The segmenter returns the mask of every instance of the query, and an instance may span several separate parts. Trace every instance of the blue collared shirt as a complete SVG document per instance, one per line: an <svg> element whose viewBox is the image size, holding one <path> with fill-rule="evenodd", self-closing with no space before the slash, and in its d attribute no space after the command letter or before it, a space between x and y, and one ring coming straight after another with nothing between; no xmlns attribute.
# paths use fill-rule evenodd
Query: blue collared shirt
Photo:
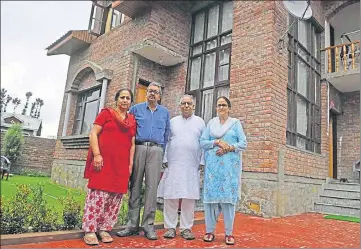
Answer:
<svg viewBox="0 0 361 249"><path fill-rule="evenodd" d="M148 106L148 102L144 102L135 105L131 107L129 112L134 115L137 123L136 140L138 142L153 142L161 145L165 148L168 139L170 128L170 116L169 112L165 107L161 105L157 105L155 110L152 112Z"/></svg>

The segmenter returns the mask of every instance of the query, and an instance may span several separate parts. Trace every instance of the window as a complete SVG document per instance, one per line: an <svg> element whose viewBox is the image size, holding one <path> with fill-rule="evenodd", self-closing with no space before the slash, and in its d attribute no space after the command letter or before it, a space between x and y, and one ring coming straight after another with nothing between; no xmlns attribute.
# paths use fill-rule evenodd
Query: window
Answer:
<svg viewBox="0 0 361 249"><path fill-rule="evenodd" d="M93 125L93 123L98 113L99 109L100 96L101 90L100 88L96 88L82 93L78 95L78 99L76 109L76 115L73 133L74 135L85 134L89 133Z"/></svg>
<svg viewBox="0 0 361 249"><path fill-rule="evenodd" d="M93 1L91 11L88 29L89 33L95 35L95 36L99 36L105 33L105 31L107 19L111 4L111 1Z"/></svg>
<svg viewBox="0 0 361 249"><path fill-rule="evenodd" d="M287 126L287 144L301 148L313 152L320 153L321 149L320 145L321 141L321 114L320 110L321 102L320 95L321 91L320 84L320 30L311 20L296 22L288 34L289 38L288 51L288 80L287 95L288 103ZM293 18L291 15L289 23L293 23Z"/></svg>
<svg viewBox="0 0 361 249"><path fill-rule="evenodd" d="M218 96L224 95L229 96L230 60L231 55L233 14L233 1L225 1L208 7L197 12L193 15L192 26L192 32L190 44L187 84L186 92L194 96L196 100L196 114L200 116L207 122L215 115L215 102Z"/></svg>
<svg viewBox="0 0 361 249"><path fill-rule="evenodd" d="M118 10L112 9L110 10L112 10L111 29L117 26L118 26L123 23L124 19L124 15L120 12Z"/></svg>

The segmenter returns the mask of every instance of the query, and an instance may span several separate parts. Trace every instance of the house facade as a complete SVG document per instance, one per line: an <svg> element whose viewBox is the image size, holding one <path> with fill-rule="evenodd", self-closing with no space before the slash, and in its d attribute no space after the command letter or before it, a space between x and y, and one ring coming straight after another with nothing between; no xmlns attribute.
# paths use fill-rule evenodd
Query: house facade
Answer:
<svg viewBox="0 0 361 249"><path fill-rule="evenodd" d="M41 136L42 126L42 120L40 119L31 117L27 115L18 114L5 112L1 112L0 114L1 118L1 123L0 127L1 129L1 133L5 133L13 124L17 123L21 124L21 126L23 130L23 135L26 136Z"/></svg>
<svg viewBox="0 0 361 249"><path fill-rule="evenodd" d="M196 114L208 121L215 115L215 101L218 96L228 95L232 103L231 116L241 120L248 140L248 148L243 154L242 190L238 210L262 216L283 216L312 210L314 202L327 178L349 178L353 177L352 164L360 159L360 35L359 31L360 1L311 1L313 16L310 20L297 22L286 10L281 1L93 1L89 23L89 30L71 30L47 48L48 55L66 54L70 57L51 179L61 184L83 188L86 183L82 176L89 144L88 133L97 114L104 106L114 105L114 95L119 88L128 87L135 93L135 102L145 101L145 89L150 82L160 82L163 87L162 104L168 108L172 116L179 115L178 104L183 93L192 94L196 100ZM344 39L346 33L350 40ZM346 52L340 57L340 51Z"/></svg>

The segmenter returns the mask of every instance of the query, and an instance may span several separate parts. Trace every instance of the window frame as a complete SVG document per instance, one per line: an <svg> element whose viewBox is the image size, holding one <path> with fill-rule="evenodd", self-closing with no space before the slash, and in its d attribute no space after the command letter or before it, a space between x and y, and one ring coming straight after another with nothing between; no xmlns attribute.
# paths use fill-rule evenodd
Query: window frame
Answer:
<svg viewBox="0 0 361 249"><path fill-rule="evenodd" d="M187 83L185 87L185 92L190 95L194 96L196 100L195 114L199 116L203 117L203 92L213 89L212 114L213 118L216 114L215 108L218 90L227 86L229 92L230 86L231 58L232 56L232 40L228 43L221 45L221 39L229 35L232 35L233 27L223 32L222 31L223 7L226 2L234 2L230 0L231 1L217 1L214 3L193 13L192 12L191 34L189 44L189 48L187 72ZM215 61L214 84L211 86L204 87L205 63L206 60L205 55L215 53ZM228 79L219 81L219 77L220 55L221 51L229 49L228 74ZM210 10L218 5L218 27L217 34L207 38ZM201 58L199 86L195 89L190 90L191 84L191 79L192 61L199 57ZM196 16L204 12L203 35L202 40L194 42L195 27ZM217 42L216 47L207 50L206 47L207 43L214 40ZM201 45L202 51L194 55L193 54L193 48L197 47ZM232 15L232 27L233 25L233 13Z"/></svg>
<svg viewBox="0 0 361 249"><path fill-rule="evenodd" d="M317 24L312 18L306 22L307 26L307 45L310 50L307 49L298 39L299 34L298 29L298 22L296 21L296 25L292 27L288 33L288 72L287 95L287 106L288 110L287 115L286 140L287 144L298 148L317 153L321 153L321 75L321 60L320 51L321 41L320 37L323 30ZM297 128L297 100L299 99L306 102L306 106L307 126L306 135L300 134ZM306 96L301 93L298 85L299 61L302 61L307 67L308 76ZM297 145L297 138L306 139L305 149ZM289 23L292 23L295 18L289 15ZM300 49L306 54L305 58L299 53ZM317 48L314 46L315 38ZM314 37L314 30L316 35Z"/></svg>
<svg viewBox="0 0 361 249"><path fill-rule="evenodd" d="M99 112L100 101L102 89L102 87L98 85L93 87L92 87L78 92L77 96L77 100L75 110L74 122L73 126L72 135L84 135L83 131L83 127L85 114L86 106L87 104L92 102L97 101L97 107L96 116ZM99 96L95 99L90 100L86 101L87 95L99 90ZM80 120L80 127L79 134L77 131L78 127L78 123ZM78 119L79 113L80 112L81 112L80 116Z"/></svg>
<svg viewBox="0 0 361 249"><path fill-rule="evenodd" d="M98 37L104 34L106 29L106 25L109 11L111 8L111 3L110 1L110 6L108 2L105 3L104 6L98 3L98 1L92 1L92 4L90 16L88 27L88 31L89 33ZM96 7L97 7L103 10L102 15L100 18L101 19L95 19L97 18L93 17L95 10L96 12ZM92 25L94 21L99 22L100 27L99 29L99 33L94 32L92 29Z"/></svg>

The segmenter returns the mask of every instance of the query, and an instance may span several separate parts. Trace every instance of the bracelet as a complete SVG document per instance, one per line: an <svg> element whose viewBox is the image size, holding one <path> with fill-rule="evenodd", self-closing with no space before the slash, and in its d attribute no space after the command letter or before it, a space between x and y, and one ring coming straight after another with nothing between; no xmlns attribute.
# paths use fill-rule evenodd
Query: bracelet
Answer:
<svg viewBox="0 0 361 249"><path fill-rule="evenodd" d="M93 156L95 157L101 155L99 152L98 154L94 154Z"/></svg>

